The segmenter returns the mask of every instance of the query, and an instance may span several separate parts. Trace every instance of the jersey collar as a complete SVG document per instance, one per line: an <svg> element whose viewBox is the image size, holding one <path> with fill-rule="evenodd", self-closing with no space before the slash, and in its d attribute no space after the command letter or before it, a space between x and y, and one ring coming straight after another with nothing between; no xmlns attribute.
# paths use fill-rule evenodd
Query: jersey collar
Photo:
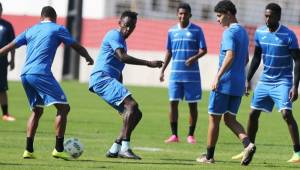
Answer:
<svg viewBox="0 0 300 170"><path fill-rule="evenodd" d="M191 22L189 22L189 23L185 28L181 28L180 24L178 23L177 25L178 29L186 29L190 27L191 26Z"/></svg>

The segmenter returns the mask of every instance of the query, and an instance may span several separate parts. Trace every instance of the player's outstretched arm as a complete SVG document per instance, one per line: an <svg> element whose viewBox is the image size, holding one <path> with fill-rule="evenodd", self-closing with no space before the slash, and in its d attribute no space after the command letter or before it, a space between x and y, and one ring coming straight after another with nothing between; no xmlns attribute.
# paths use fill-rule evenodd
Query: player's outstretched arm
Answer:
<svg viewBox="0 0 300 170"><path fill-rule="evenodd" d="M168 65L171 59L172 55L172 53L168 50L167 50L164 61L164 63L161 70L160 77L161 78L159 78L161 82L164 81L164 72Z"/></svg>
<svg viewBox="0 0 300 170"><path fill-rule="evenodd" d="M290 99L291 102L292 100L292 102L297 100L298 96L298 91L300 76L300 50L298 49L292 49L291 52L291 54L293 58L295 64L294 69L294 79L293 86L291 90L289 95Z"/></svg>
<svg viewBox="0 0 300 170"><path fill-rule="evenodd" d="M158 60L151 61L139 59L131 56L127 54L125 50L123 48L120 48L116 49L116 55L119 60L124 63L136 65L143 65L154 68L156 67L160 67L159 68L163 65L163 62Z"/></svg>
<svg viewBox="0 0 300 170"><path fill-rule="evenodd" d="M93 65L94 61L91 57L87 51L83 46L76 42L72 44L71 47L83 57L84 57L86 61L88 64L89 65Z"/></svg>
<svg viewBox="0 0 300 170"><path fill-rule="evenodd" d="M0 56L4 56L4 54L6 54L10 51L15 49L16 47L16 43L13 41L11 42L2 48L0 50Z"/></svg>

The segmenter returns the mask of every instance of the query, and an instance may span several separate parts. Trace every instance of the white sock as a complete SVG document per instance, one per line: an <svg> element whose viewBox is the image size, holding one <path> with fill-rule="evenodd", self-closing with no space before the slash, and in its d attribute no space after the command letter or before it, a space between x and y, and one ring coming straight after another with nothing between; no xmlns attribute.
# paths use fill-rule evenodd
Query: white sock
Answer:
<svg viewBox="0 0 300 170"><path fill-rule="evenodd" d="M123 152L128 150L129 148L130 150L130 141L122 141L121 151Z"/></svg>
<svg viewBox="0 0 300 170"><path fill-rule="evenodd" d="M120 151L121 145L116 143L113 143L113 144L110 149L109 152L112 153L118 153Z"/></svg>

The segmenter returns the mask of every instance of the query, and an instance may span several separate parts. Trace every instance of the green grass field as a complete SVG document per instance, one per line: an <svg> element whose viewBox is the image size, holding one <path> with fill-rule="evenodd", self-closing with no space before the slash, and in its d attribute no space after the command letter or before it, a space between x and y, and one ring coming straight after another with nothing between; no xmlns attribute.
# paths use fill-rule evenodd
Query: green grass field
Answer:
<svg viewBox="0 0 300 170"><path fill-rule="evenodd" d="M300 164L289 164L285 162L292 156L292 149L291 142L285 122L281 119L281 114L277 112L270 114L261 114L260 127L257 137L257 151L251 164L247 167L241 167L239 161L234 161L229 158L242 150L242 146L238 140L222 122L219 140L217 145L215 154L216 164L208 165L198 164L194 159L206 150L206 145L208 117L207 111L208 97L208 92L204 92L203 99L199 104L199 115L196 133L196 137L199 142L195 145L187 144L186 137L188 130L188 108L186 103L180 103L179 135L181 138L181 142L177 144L164 144L163 140L170 135L168 119L168 104L167 89L163 88L137 87L129 87L134 97L138 102L143 114L143 119L137 127L133 134L131 141L134 151L143 158L141 161L127 160L123 159L109 159L104 156L107 150L110 146L119 132L121 124L121 118L116 111L111 108L97 96L87 91L87 84L80 84L76 82L63 82L62 85L71 106L71 111L69 115L67 129L65 138L72 137L78 137L85 146L84 153L78 160L70 161L56 160L50 156L55 144L54 125L55 110L53 106L46 108L43 116L41 119L35 141L35 153L38 159L32 160L26 160L22 159L22 154L25 146L26 128L27 119L30 115L30 111L23 88L19 82L10 82L9 98L10 106L10 111L18 120L13 123L0 121L0 169L44 170L53 169L67 169L71 170L78 169L124 169L128 170L135 169L173 169L215 169L220 170L251 169L255 170L262 169L300 169ZM250 97L245 97L240 108L238 118L243 125L246 125L250 103ZM294 106L294 115L300 124L300 113L299 100Z"/></svg>

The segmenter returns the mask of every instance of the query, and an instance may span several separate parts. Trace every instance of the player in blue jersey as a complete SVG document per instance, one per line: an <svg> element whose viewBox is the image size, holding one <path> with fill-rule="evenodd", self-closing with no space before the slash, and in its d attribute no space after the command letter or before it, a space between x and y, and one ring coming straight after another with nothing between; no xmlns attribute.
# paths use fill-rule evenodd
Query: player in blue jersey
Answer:
<svg viewBox="0 0 300 170"><path fill-rule="evenodd" d="M89 65L93 64L93 60L89 55L86 49L83 47L73 39L67 29L63 26L56 24L57 15L55 9L49 6L45 6L41 12L41 22L26 30L15 38L11 43L0 49L0 55L5 54L9 51L23 45L27 45L26 60L21 74L21 78L32 112L27 124L27 130L26 149L23 154L23 158L28 158L30 159L35 158L33 146L34 138L38 127L39 121L43 113L43 106L54 105L57 109L55 122L56 140L56 144L52 154L53 157L68 160L69 156L65 153L63 144L66 125L67 123L67 115L70 110L70 107L63 91L53 76L51 69L52 63L57 49L60 44L63 43L68 46L70 46L81 55L85 58Z"/></svg>
<svg viewBox="0 0 300 170"><path fill-rule="evenodd" d="M96 63L91 73L89 85L89 90L99 96L119 112L123 119L123 125L119 135L107 153L106 156L110 158L116 158L116 157L132 159L142 159L135 154L134 154L130 146L130 142L131 134L142 117L142 113L139 108L137 103L128 90L122 83L122 72L125 64L144 65L150 67L161 67L163 63L162 61L148 61L135 58L127 54L127 49L126 40L135 29L137 20L137 13L130 11L124 11L121 16L119 22L119 28L110 30L105 36L101 45L100 52L96 60Z"/></svg>
<svg viewBox="0 0 300 170"><path fill-rule="evenodd" d="M169 138L165 140L166 143L179 142L178 131L177 133L178 121L178 105L180 100L184 99L188 102L190 113L189 124L190 122L189 131L187 138L187 142L193 144L197 143L194 134L196 126L198 114L197 103L201 98L201 93L202 95L200 72L198 63L198 59L207 53L207 50L204 36L201 28L198 26L190 22L191 15L191 8L189 4L185 3L180 3L177 9L178 24L172 27L168 32L167 47L167 51L165 57L165 61L161 71L160 81L164 81L164 72L170 61L172 62L171 74L169 81L169 90L170 110L169 117L172 134Z"/></svg>
<svg viewBox="0 0 300 170"><path fill-rule="evenodd" d="M255 152L255 148L254 144L250 142L250 140L241 124L235 119L241 102L242 97L245 92L245 69L248 59L248 47L249 41L247 32L238 22L236 18L236 9L234 4L228 0L222 0L215 6L214 11L216 12L217 20L225 29L223 33L220 50L219 61L219 68L212 84L212 90L210 96L208 109L209 111L209 120L207 146L207 153L197 158L197 161L203 163L214 163L214 152L217 142L219 134L219 128L221 119L223 118L226 125L242 142L244 146L244 154L241 163L243 165L248 165L252 159Z"/></svg>
<svg viewBox="0 0 300 170"><path fill-rule="evenodd" d="M250 82L260 63L263 57L263 70L254 92L251 105L251 111L249 115L247 132L252 143L254 143L257 131L258 131L258 120L262 111L267 112L272 112L274 104L281 113L284 120L286 121L293 144L294 152L292 158L287 162L295 163L300 162L300 151L298 127L297 123L292 114L292 104L298 97L298 90L300 75L300 56L298 42L295 33L285 26L280 24L281 12L281 8L278 4L270 3L265 7L265 21L266 25L257 29L255 35L255 49L247 77L247 91L250 90ZM237 159L241 156L237 155L232 158ZM293 68L293 59L296 65Z"/></svg>
<svg viewBox="0 0 300 170"><path fill-rule="evenodd" d="M7 92L8 88L7 73L7 67L10 66L10 70L14 69L15 50L14 49L10 51L11 57L9 63L7 54L3 54L5 55L0 57L0 101L2 112L2 120L7 121L15 121L15 117L9 114L8 109L8 101ZM0 5L0 48L4 47L6 45L12 41L15 37L15 32L14 34L13 26L7 21L3 19L2 18L2 12L3 10L1 2Z"/></svg>

